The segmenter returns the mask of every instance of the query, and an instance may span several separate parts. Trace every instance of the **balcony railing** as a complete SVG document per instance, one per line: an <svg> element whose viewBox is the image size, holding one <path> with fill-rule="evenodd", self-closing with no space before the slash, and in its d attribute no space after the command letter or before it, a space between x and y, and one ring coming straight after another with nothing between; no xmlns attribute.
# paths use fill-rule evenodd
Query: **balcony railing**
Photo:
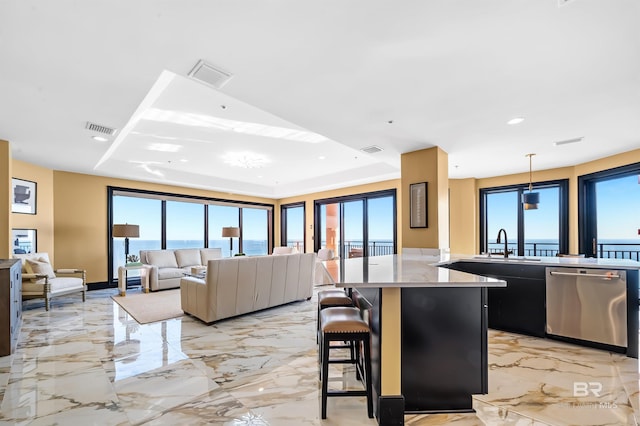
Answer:
<svg viewBox="0 0 640 426"><path fill-rule="evenodd" d="M394 246L392 242L386 241L370 241L368 245L368 256L376 256L394 254ZM362 241L345 241L342 256L343 258L358 257L363 256L364 248ZM303 252L303 241L289 241L287 244L288 247L296 247L299 252ZM341 256L339 252L337 256Z"/></svg>
<svg viewBox="0 0 640 426"><path fill-rule="evenodd" d="M636 244L630 243L599 243L597 246L597 258L604 258L628 259L640 261L640 243ZM558 243L547 243L540 242L536 243L525 243L524 256L556 256L559 252ZM504 250L504 244L493 243L489 243L489 253L494 254L502 254ZM517 243L508 243L508 249L511 255L517 253Z"/></svg>
<svg viewBox="0 0 640 426"><path fill-rule="evenodd" d="M597 245L597 254L599 258L631 259L632 260L640 261L640 244L626 243L601 243Z"/></svg>

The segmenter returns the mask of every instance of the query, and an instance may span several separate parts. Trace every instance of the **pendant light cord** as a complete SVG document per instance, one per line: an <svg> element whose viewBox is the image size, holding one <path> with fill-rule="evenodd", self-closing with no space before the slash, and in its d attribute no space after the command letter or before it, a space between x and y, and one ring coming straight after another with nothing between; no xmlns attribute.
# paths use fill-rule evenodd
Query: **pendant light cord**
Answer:
<svg viewBox="0 0 640 426"><path fill-rule="evenodd" d="M530 177L529 190L531 193L532 189L532 156L536 154L527 154L528 158L529 156L530 164Z"/></svg>

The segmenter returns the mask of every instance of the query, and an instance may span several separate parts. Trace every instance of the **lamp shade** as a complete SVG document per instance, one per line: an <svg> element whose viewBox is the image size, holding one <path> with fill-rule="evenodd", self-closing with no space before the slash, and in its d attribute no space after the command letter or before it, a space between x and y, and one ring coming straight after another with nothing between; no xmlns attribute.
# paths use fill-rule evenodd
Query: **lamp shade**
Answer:
<svg viewBox="0 0 640 426"><path fill-rule="evenodd" d="M223 227L222 230L222 237L236 237L236 238L240 236L239 228L237 227Z"/></svg>
<svg viewBox="0 0 640 426"><path fill-rule="evenodd" d="M539 200L539 193L537 192L527 192L529 193L524 193L522 196L522 201L524 205L524 209L527 210L533 210L538 208Z"/></svg>
<svg viewBox="0 0 640 426"><path fill-rule="evenodd" d="M139 225L127 224L114 224L112 232L113 237L117 237L138 238L139 236Z"/></svg>

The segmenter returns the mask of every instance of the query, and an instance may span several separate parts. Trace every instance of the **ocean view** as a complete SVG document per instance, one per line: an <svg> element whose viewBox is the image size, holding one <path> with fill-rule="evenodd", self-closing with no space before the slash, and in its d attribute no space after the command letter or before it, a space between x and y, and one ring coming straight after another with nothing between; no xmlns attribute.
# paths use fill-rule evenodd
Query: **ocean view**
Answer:
<svg viewBox="0 0 640 426"><path fill-rule="evenodd" d="M598 249L599 257L608 258L618 258L639 260L640 248L640 238L638 239L620 239L602 240L598 242ZM525 244L525 256L555 256L558 252L558 244L556 240L550 239L539 239L535 240L527 240ZM156 250L161 248L159 240L130 239L130 253L139 256L139 250ZM267 242L263 240L243 240L243 251L247 256L267 254ZM370 241L369 248L370 253L377 255L392 254L393 241L389 239ZM166 247L172 249L187 248L202 248L204 245L202 240L169 240ZM124 250L124 240L114 242L114 272L118 266L124 264L125 255ZM223 257L230 257L229 244L229 239L218 239L209 241L209 247L221 247ZM362 240L345 241L345 256L348 257L349 250L362 248L363 244ZM501 252L504 244L498 244L490 241L489 248L491 252ZM237 238L234 242L233 254L238 253L238 243ZM515 251L517 248L515 243L509 243L509 249ZM289 245L294 246L302 243L289 241ZM326 245L324 241L322 246Z"/></svg>

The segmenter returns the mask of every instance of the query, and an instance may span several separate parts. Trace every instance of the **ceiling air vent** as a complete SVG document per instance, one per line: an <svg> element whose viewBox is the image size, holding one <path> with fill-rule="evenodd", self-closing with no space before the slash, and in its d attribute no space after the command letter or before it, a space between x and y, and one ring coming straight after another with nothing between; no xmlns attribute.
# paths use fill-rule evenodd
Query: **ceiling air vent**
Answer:
<svg viewBox="0 0 640 426"><path fill-rule="evenodd" d="M383 149L378 146L374 145L369 146L359 149L362 151L366 153L372 154L383 151Z"/></svg>
<svg viewBox="0 0 640 426"><path fill-rule="evenodd" d="M555 146L558 146L576 143L581 142L583 139L583 137L578 137L576 138L559 141L553 142L554 147Z"/></svg>
<svg viewBox="0 0 640 426"><path fill-rule="evenodd" d="M92 131L103 134L112 136L116 134L117 130L117 129L112 128L94 123L90 122L86 122L86 124L85 128L91 131Z"/></svg>
<svg viewBox="0 0 640 426"><path fill-rule="evenodd" d="M232 74L214 67L203 60L200 60L188 74L189 77L200 82L216 88L221 88L233 77Z"/></svg>

